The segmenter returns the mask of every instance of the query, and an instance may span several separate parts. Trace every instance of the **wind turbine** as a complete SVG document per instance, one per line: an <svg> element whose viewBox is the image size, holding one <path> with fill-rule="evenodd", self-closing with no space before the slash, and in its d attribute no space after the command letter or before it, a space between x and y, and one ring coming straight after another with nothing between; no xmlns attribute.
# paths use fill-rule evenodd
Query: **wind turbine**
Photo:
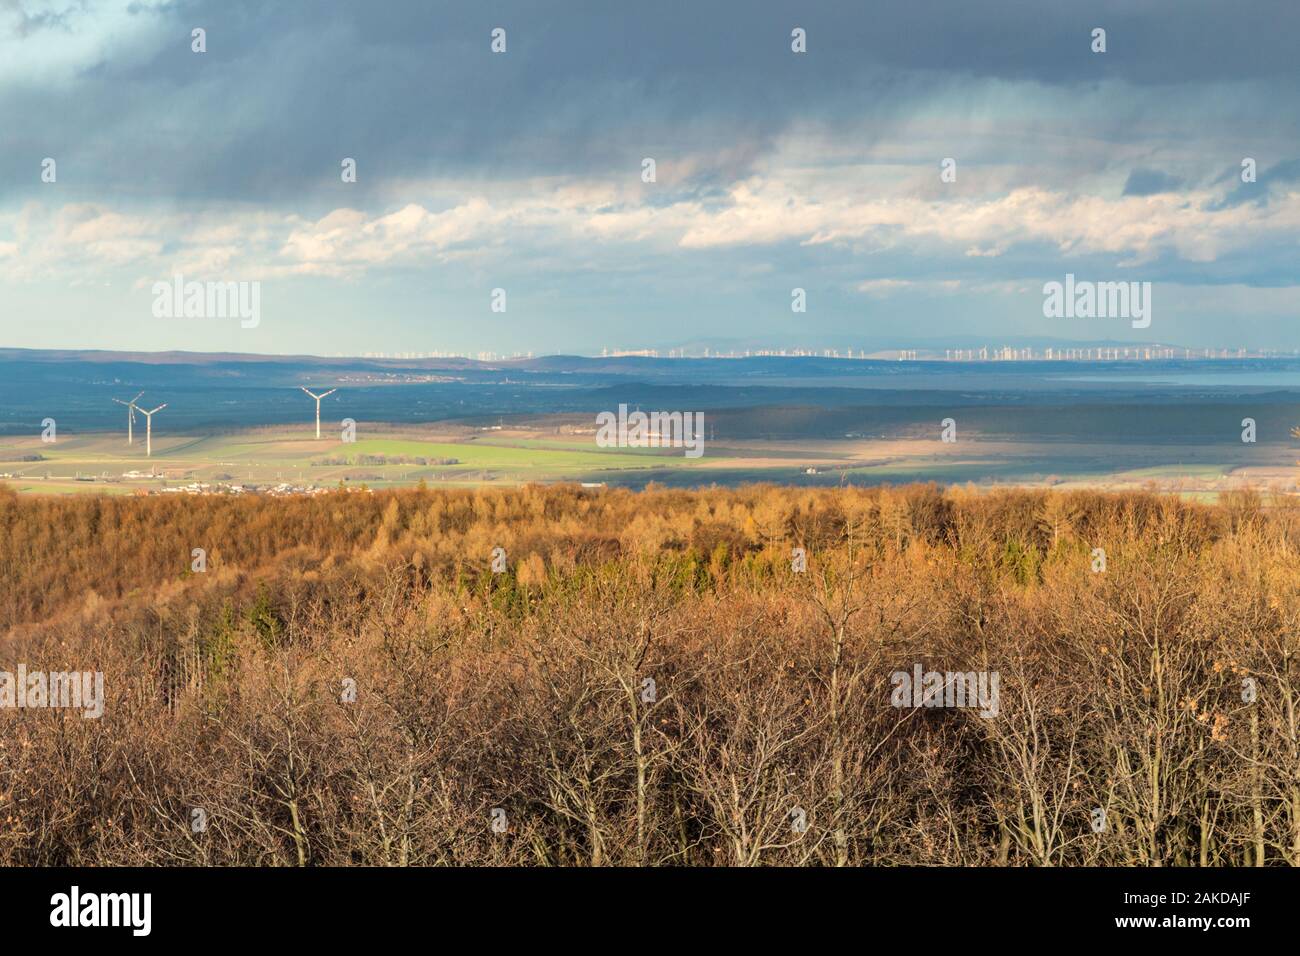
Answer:
<svg viewBox="0 0 1300 956"><path fill-rule="evenodd" d="M303 386L299 386L305 393L316 400L316 439L320 440L320 403L323 398L337 391L337 387L328 391L320 395L316 395Z"/></svg>
<svg viewBox="0 0 1300 956"><path fill-rule="evenodd" d="M167 407L167 402L150 411L146 411L141 408L137 409L146 417L147 427L147 457L151 457L151 443L152 415Z"/></svg>
<svg viewBox="0 0 1300 956"><path fill-rule="evenodd" d="M114 402L128 407L128 445L133 444L133 430L134 416L136 408L135 402L143 395L143 391L129 401L125 401L113 399Z"/></svg>

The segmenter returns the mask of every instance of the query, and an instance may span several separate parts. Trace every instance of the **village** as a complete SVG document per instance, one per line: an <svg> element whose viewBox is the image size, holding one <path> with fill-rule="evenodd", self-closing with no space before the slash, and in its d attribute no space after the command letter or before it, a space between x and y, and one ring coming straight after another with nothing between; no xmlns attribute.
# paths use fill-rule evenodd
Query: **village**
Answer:
<svg viewBox="0 0 1300 956"><path fill-rule="evenodd" d="M322 495L334 491L364 492L373 490L361 485L346 487L325 487L313 483L303 484L283 482L257 484L228 481L184 481L185 473L152 474L148 472L129 471L117 476L102 475L96 476L80 474L67 476L51 475L34 476L0 472L0 480L31 480L55 482L72 482L90 484L118 485L129 482L165 482L161 485L144 485L134 488L132 492L135 496L173 495L210 496L216 495L281 497ZM175 484L165 484L169 480L182 482Z"/></svg>

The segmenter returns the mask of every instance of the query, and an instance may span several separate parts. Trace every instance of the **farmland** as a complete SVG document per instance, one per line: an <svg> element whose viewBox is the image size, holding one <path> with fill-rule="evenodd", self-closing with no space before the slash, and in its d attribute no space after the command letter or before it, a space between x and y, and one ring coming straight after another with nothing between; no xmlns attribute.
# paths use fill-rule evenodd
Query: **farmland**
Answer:
<svg viewBox="0 0 1300 956"><path fill-rule="evenodd" d="M1300 379L1300 364L1283 360L1251 363L1171 363L1148 382L1134 382L1132 368L1090 365L1071 363L910 363L779 358L720 360L589 360L574 357L500 364L440 361L393 363L302 358L268 362L200 356L89 358L0 353L0 474L5 485L25 494L129 493L200 484L303 488L502 485L577 482L639 488L653 483L680 488L770 482L804 486L922 482L1113 489L1154 488L1203 497L1246 486L1289 492L1296 487L1300 449L1289 431L1300 422L1300 391L1278 384ZM678 448L596 447L595 416L623 404L640 409L696 411L704 416L703 456L689 459ZM144 390L147 403L168 403L154 421L152 458L144 455L144 421L137 419L134 445L128 445L122 400ZM304 383L336 389L322 402L322 438L315 438L312 403L298 388ZM940 421L956 421L955 442L940 442ZM42 442L44 420L57 420L56 441ZM1242 442L1242 421L1256 422L1256 442ZM355 421L355 441L344 441L345 421ZM1182 383L1195 370L1198 384Z"/></svg>
<svg viewBox="0 0 1300 956"><path fill-rule="evenodd" d="M1039 443L972 436L956 445L924 438L764 440L741 439L706 441L704 457L691 460L672 448L598 448L592 436L568 434L574 423L560 420L550 426L475 429L452 423L428 426L360 425L358 441L346 443L335 436L317 441L308 430L274 426L206 435L155 433L153 456L146 459L141 441L129 446L121 433L61 434L53 444L35 437L0 437L0 472L8 486L22 493L61 494L94 493L127 494L201 482L263 487L286 483L301 487L332 488L345 485L385 488L425 484L439 486L573 482L642 487L651 482L681 487L768 481L801 485L905 483L911 481L1104 488L1153 487L1189 493L1218 492L1248 484L1290 491L1300 475L1289 443L1232 448L1210 443L1168 447L1116 442Z"/></svg>

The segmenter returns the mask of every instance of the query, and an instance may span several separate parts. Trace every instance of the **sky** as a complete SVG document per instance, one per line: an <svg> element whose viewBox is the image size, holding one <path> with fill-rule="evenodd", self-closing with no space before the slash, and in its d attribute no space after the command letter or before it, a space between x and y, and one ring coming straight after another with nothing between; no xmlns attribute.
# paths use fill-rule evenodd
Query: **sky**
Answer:
<svg viewBox="0 0 1300 956"><path fill-rule="evenodd" d="M1195 0L788 2L526 2L142 0L0 0L0 347L315 353L583 353L707 342L722 346L885 348L1028 339L1152 341L1195 347L1300 348L1300 3ZM1151 326L1137 329L1125 317L1045 317L1043 287L1070 274L1087 281L1151 283ZM242 283L260 297L256 324L226 315L162 315L156 283ZM793 289L804 289L805 312L792 311Z"/></svg>

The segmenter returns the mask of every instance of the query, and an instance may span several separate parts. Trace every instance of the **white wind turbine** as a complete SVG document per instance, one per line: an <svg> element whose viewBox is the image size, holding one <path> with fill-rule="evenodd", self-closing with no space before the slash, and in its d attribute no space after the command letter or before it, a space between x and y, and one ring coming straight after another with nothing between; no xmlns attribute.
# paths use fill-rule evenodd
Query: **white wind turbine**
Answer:
<svg viewBox="0 0 1300 956"><path fill-rule="evenodd" d="M143 394L143 391L129 401L125 401L113 399L114 402L128 407L128 445L133 444L133 433L134 415L137 408L135 404Z"/></svg>
<svg viewBox="0 0 1300 956"><path fill-rule="evenodd" d="M141 408L137 409L146 417L147 427L147 435L146 439L147 457L151 457L151 442L152 420L152 415L167 407L167 402L150 411L146 411Z"/></svg>
<svg viewBox="0 0 1300 956"><path fill-rule="evenodd" d="M316 401L316 439L320 440L320 403L323 398L337 391L337 387L319 395L314 394L303 386L299 386L302 390Z"/></svg>

